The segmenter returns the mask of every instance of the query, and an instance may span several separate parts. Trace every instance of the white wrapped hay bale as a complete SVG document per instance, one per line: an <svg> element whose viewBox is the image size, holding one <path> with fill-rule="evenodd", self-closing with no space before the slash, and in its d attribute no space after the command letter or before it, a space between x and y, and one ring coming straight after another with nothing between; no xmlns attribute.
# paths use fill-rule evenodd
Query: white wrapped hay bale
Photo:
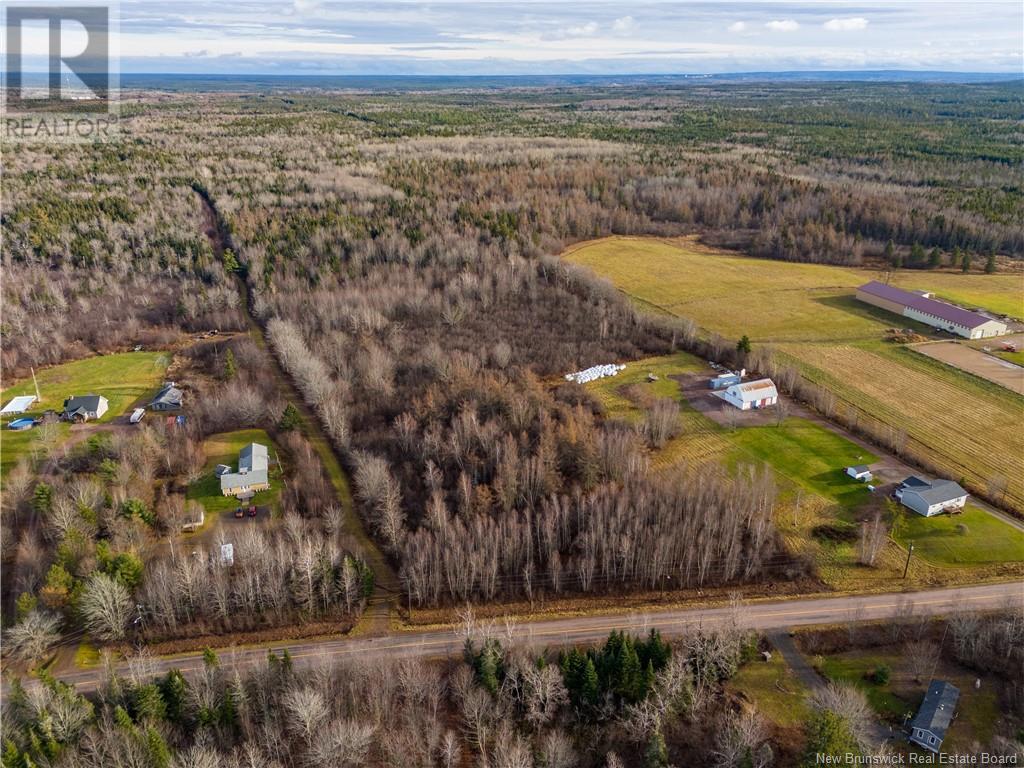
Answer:
<svg viewBox="0 0 1024 768"><path fill-rule="evenodd" d="M580 384L583 384L603 378L616 375L627 367L623 364L606 364L596 365L583 370L565 375L566 381L573 381Z"/></svg>

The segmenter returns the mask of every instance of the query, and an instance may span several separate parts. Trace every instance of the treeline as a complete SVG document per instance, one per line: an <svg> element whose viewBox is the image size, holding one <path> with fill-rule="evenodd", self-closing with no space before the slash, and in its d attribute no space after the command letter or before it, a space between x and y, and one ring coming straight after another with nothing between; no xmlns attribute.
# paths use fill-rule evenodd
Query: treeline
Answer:
<svg viewBox="0 0 1024 768"><path fill-rule="evenodd" d="M144 768L235 766L334 768L341 766L413 766L453 768L470 763L510 768L561 768L636 765L660 768L679 761L713 761L723 766L741 765L716 758L722 750L754 751L770 764L773 754L768 731L757 714L733 712L722 686L753 653L752 638L738 629L694 635L673 647L654 632L642 639L615 633L601 647L558 654L536 653L512 647L486 629L467 640L464 662L445 665L425 662L330 661L301 665L288 654L269 653L266 664L242 667L208 650L202 668L187 676L175 670L156 676L148 656L130 658L128 671L119 675L105 667L97 694L88 699L43 672L38 680L12 684L4 714L4 765L137 766ZM742 716L760 725L750 734L736 727Z"/></svg>
<svg viewBox="0 0 1024 768"><path fill-rule="evenodd" d="M439 492L430 497L427 519L413 534L402 533L398 546L402 564L401 576L411 599L418 604L433 604L447 600L492 599L502 596L534 598L544 594L666 588L693 588L761 579L776 571L791 578L801 567L780 553L771 519L775 488L767 476L744 477L739 481L701 476L603 485L590 492L550 496L518 513L499 516L482 514L466 515L449 510Z"/></svg>

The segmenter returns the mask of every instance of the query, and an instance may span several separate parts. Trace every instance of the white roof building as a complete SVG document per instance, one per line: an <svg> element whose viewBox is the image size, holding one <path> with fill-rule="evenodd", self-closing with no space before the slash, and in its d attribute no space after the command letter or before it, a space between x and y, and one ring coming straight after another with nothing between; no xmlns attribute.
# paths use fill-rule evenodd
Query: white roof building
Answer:
<svg viewBox="0 0 1024 768"><path fill-rule="evenodd" d="M732 385L718 395L734 406L742 410L757 409L777 404L778 398L778 390L771 379L766 378Z"/></svg>
<svg viewBox="0 0 1024 768"><path fill-rule="evenodd" d="M0 411L0 415L14 414L23 413L35 402L36 398L34 395L24 395L15 397L4 406Z"/></svg>

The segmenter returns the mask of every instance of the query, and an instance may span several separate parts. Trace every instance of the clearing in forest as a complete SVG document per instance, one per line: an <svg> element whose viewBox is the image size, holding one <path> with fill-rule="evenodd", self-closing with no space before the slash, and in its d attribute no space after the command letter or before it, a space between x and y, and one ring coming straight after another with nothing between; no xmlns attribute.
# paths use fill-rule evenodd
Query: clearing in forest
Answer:
<svg viewBox="0 0 1024 768"><path fill-rule="evenodd" d="M201 477L190 485L186 499L201 503L207 513L207 526L220 515L226 520L237 506L247 507L251 504L257 505L264 516L272 510L277 510L283 483L283 472L278 460L278 450L268 434L263 429L246 429L212 435L204 441L203 448L207 460ZM221 495L220 479L215 473L216 465L221 464L237 469L240 450L251 443L260 443L268 448L270 461L269 476L270 488L257 493L251 501L241 502L234 497Z"/></svg>
<svg viewBox="0 0 1024 768"><path fill-rule="evenodd" d="M870 270L758 259L710 249L689 238L674 239L613 237L579 244L566 251L564 259L589 268L607 278L642 307L694 320L701 328L731 340L747 335L753 344L773 346L782 359L834 393L842 409L879 420L906 437L907 454L923 456L954 480L963 478L976 488L1005 487L1007 503L1024 510L1024 432L1018 429L1024 406L1023 397L992 383L882 340L888 328L912 326L919 334L934 336L931 329L854 299L854 288L880 275ZM935 288L939 295L1002 312L1020 300L1020 275L987 275L903 271L893 281L906 288Z"/></svg>
<svg viewBox="0 0 1024 768"><path fill-rule="evenodd" d="M91 357L54 366L36 371L40 397L23 416L39 417L47 410L61 411L65 399L73 395L97 394L106 397L110 408L104 416L91 424L111 422L147 395L155 394L170 360L170 352L131 352ZM34 444L42 440L56 444L66 436L70 426L65 423L58 424L52 434L44 434L40 427L18 432L8 430L5 418L0 446L0 465L4 476L20 457L30 452ZM17 395L36 395L33 379L29 378L3 390L0 400L5 403Z"/></svg>

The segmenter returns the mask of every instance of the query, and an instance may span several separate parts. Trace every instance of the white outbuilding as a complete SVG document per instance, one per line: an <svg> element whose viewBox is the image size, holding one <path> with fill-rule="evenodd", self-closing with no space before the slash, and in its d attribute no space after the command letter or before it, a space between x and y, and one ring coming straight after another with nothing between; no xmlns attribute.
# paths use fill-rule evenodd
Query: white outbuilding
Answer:
<svg viewBox="0 0 1024 768"><path fill-rule="evenodd" d="M771 379L765 378L757 380L732 385L719 395L722 399L741 410L758 409L774 405L778 402L778 390Z"/></svg>

